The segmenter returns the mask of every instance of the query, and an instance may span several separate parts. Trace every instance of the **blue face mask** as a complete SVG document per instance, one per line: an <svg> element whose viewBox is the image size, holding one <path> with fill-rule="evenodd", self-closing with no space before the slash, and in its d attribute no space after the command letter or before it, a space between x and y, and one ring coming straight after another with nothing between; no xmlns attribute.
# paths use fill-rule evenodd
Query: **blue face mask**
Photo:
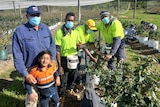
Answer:
<svg viewBox="0 0 160 107"><path fill-rule="evenodd" d="M108 24L110 21L109 17L104 17L102 20L102 21L104 24Z"/></svg>
<svg viewBox="0 0 160 107"><path fill-rule="evenodd" d="M92 30L88 29L87 32L87 34L89 34L93 32Z"/></svg>
<svg viewBox="0 0 160 107"><path fill-rule="evenodd" d="M40 24L41 18L42 17L29 17L29 22L32 26L36 26Z"/></svg>
<svg viewBox="0 0 160 107"><path fill-rule="evenodd" d="M65 25L66 27L70 29L74 27L74 23L70 21L67 21Z"/></svg>

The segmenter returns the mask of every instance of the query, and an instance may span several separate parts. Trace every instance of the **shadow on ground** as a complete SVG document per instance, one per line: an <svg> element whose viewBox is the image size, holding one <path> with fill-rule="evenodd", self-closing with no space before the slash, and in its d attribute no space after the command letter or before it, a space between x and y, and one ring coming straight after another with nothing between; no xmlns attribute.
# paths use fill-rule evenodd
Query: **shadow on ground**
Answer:
<svg viewBox="0 0 160 107"><path fill-rule="evenodd" d="M21 76L16 72L18 71L12 71L10 75L10 78L9 79L7 78L0 79L0 107L24 107L24 101L23 96L25 95L25 91L23 87L22 80L23 79L19 79L15 78Z"/></svg>

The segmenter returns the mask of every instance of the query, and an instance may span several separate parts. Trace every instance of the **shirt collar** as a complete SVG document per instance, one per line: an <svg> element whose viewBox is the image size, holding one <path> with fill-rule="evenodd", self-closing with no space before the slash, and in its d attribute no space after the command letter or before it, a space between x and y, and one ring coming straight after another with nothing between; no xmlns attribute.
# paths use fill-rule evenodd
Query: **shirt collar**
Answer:
<svg viewBox="0 0 160 107"><path fill-rule="evenodd" d="M41 65L39 64L37 68L37 69L41 71L42 69ZM49 68L53 65L49 64L48 67Z"/></svg>
<svg viewBox="0 0 160 107"><path fill-rule="evenodd" d="M30 30L28 31L33 30L33 26L28 22L24 25ZM42 30L43 28L41 22L39 25L39 30Z"/></svg>

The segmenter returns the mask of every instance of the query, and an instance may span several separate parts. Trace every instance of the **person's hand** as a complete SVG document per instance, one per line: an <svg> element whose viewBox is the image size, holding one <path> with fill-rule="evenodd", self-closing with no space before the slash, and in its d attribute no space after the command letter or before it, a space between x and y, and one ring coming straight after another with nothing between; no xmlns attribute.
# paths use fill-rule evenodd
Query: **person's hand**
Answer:
<svg viewBox="0 0 160 107"><path fill-rule="evenodd" d="M107 54L104 58L104 60L109 61L112 57L112 55L111 54Z"/></svg>
<svg viewBox="0 0 160 107"><path fill-rule="evenodd" d="M77 45L78 49L82 49L86 47L86 45L79 43Z"/></svg>
<svg viewBox="0 0 160 107"><path fill-rule="evenodd" d="M63 75L64 74L64 70L63 67L59 67L58 69L59 75Z"/></svg>
<svg viewBox="0 0 160 107"><path fill-rule="evenodd" d="M36 94L32 93L29 95L29 100L33 102L36 102L38 97L37 96Z"/></svg>
<svg viewBox="0 0 160 107"><path fill-rule="evenodd" d="M60 78L58 75L56 78L56 84L54 85L59 86L61 85Z"/></svg>
<svg viewBox="0 0 160 107"><path fill-rule="evenodd" d="M93 58L93 60L96 64L98 61L98 59L97 58Z"/></svg>
<svg viewBox="0 0 160 107"><path fill-rule="evenodd" d="M122 57L119 62L122 63L126 62L125 61L124 57L123 59Z"/></svg>
<svg viewBox="0 0 160 107"><path fill-rule="evenodd" d="M28 74L25 78L28 83L32 84L36 84L37 82L37 80L30 74Z"/></svg>

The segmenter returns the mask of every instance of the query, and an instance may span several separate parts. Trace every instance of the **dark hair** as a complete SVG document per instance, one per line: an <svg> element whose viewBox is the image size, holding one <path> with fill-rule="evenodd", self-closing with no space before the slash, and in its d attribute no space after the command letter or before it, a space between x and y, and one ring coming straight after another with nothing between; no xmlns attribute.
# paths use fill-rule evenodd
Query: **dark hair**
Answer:
<svg viewBox="0 0 160 107"><path fill-rule="evenodd" d="M136 25L134 24L130 24L131 29L132 28L136 27Z"/></svg>
<svg viewBox="0 0 160 107"><path fill-rule="evenodd" d="M110 12L106 10L105 11L101 11L100 14L101 19L103 16L111 16Z"/></svg>
<svg viewBox="0 0 160 107"><path fill-rule="evenodd" d="M48 50L45 50L41 51L38 55L38 59L40 59L40 57L41 57L45 54L49 54L50 56L51 57L52 57L52 53Z"/></svg>
<svg viewBox="0 0 160 107"><path fill-rule="evenodd" d="M65 17L65 20L66 22L69 16L74 16L75 18L75 14L72 12L68 12Z"/></svg>

